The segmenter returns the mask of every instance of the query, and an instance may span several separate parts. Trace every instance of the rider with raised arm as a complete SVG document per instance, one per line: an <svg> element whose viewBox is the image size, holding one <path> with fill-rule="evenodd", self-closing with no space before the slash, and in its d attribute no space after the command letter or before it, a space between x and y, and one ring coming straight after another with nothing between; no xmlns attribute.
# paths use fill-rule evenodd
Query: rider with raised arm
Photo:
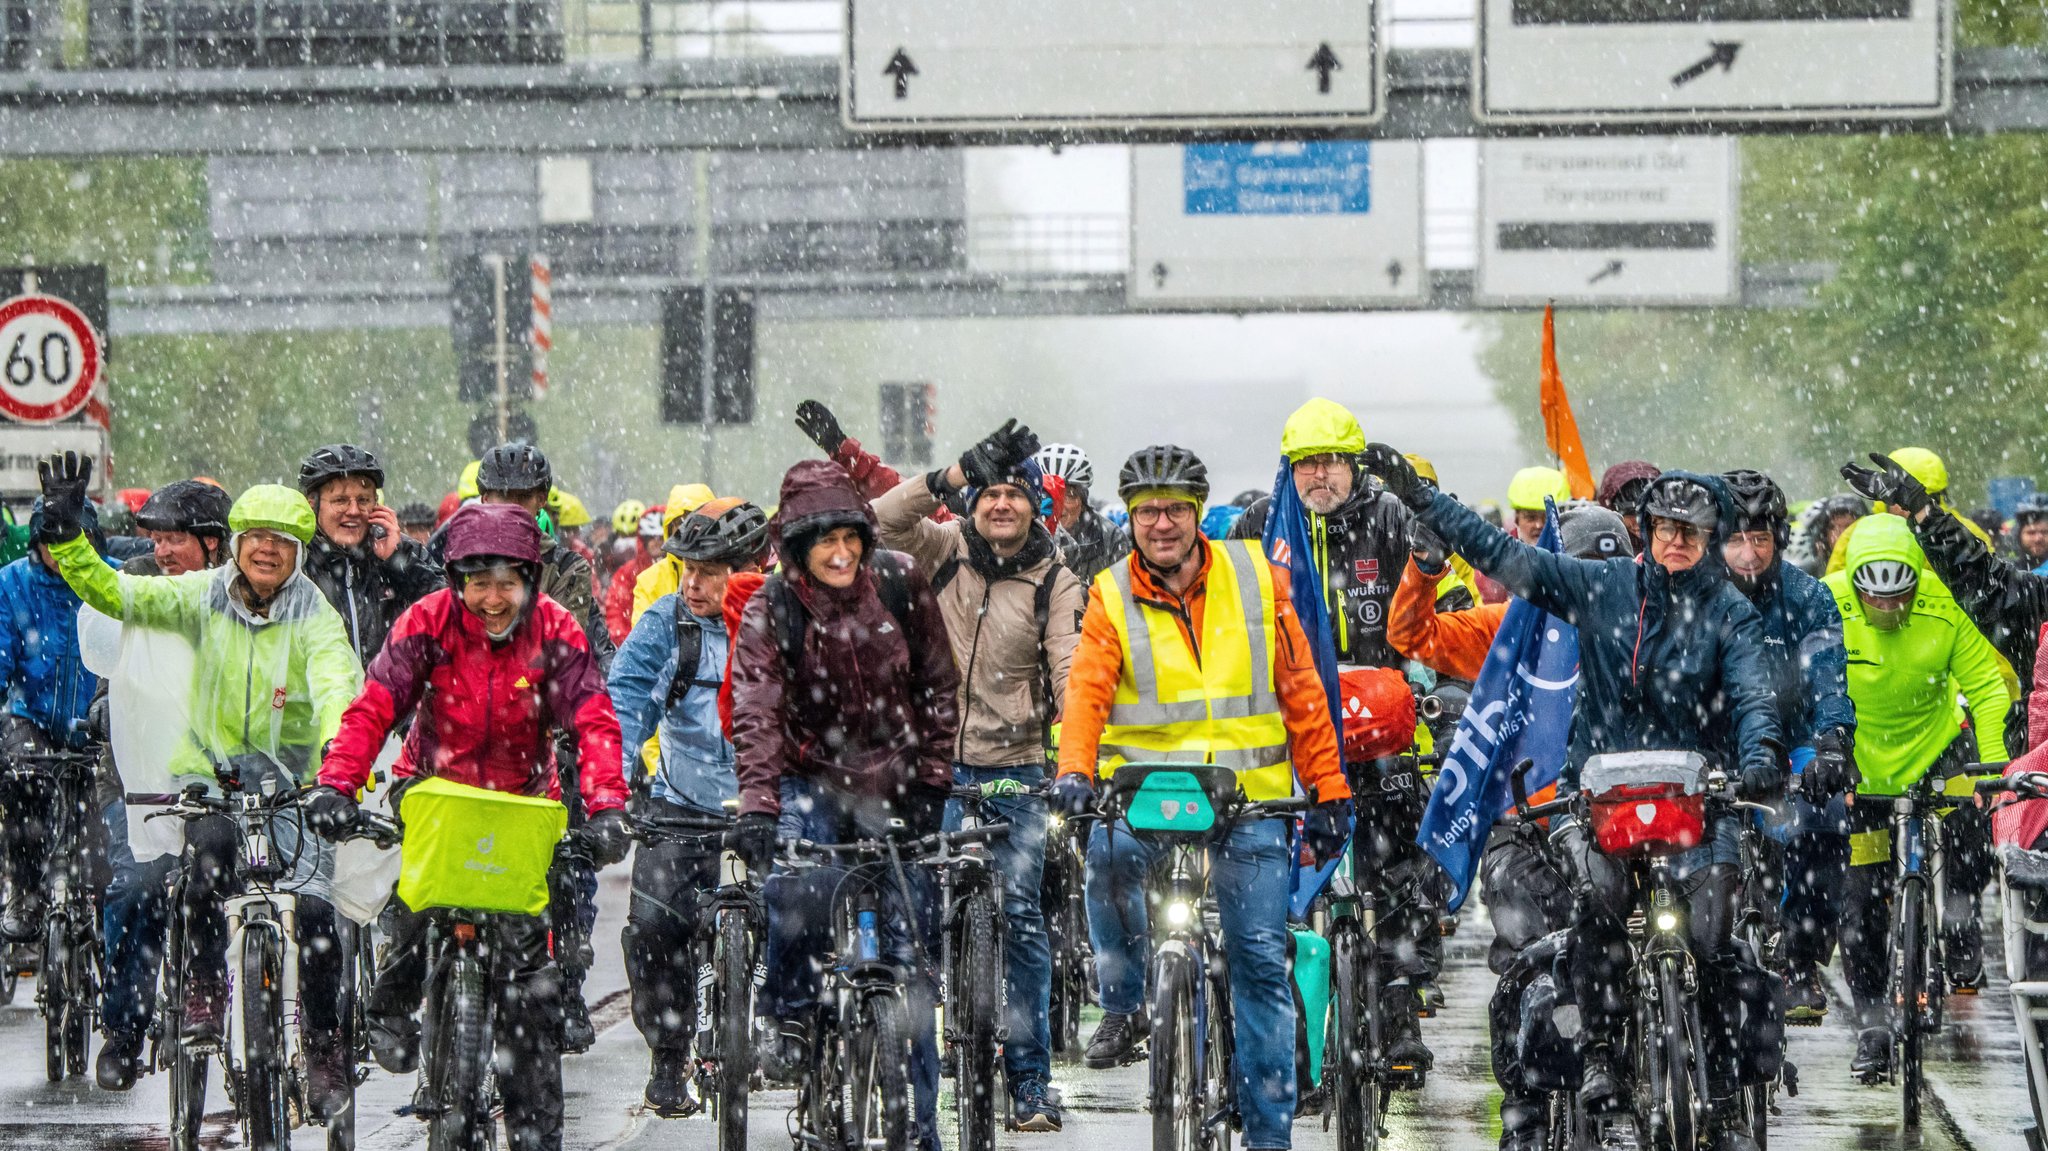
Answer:
<svg viewBox="0 0 2048 1151"><path fill-rule="evenodd" d="M393 773L401 780L435 777L489 790L561 799L552 746L555 729L573 730L581 752L580 788L589 818L581 833L600 863L617 862L627 851L619 727L580 621L552 599L538 592L543 561L541 534L531 512L516 505L465 506L446 523L442 541L449 584L401 614L358 696L341 719L308 804L308 821L325 834L342 835L357 824L356 796L389 734L406 715L417 713ZM562 1145L562 975L549 947L549 918L504 915L497 917L492 941L506 952L493 967L511 974L494 986L501 1089L513 1151L554 1151ZM416 1067L419 1030L414 1018L427 976L425 942L434 912L409 909L394 897L384 916L385 943L367 1009L372 1053L385 1070L401 1074Z"/></svg>
<svg viewBox="0 0 2048 1151"><path fill-rule="evenodd" d="M1125 761L1170 761L1229 765L1249 801L1275 800L1303 789L1314 802L1307 823L1309 845L1318 859L1334 858L1352 831L1352 805L1325 690L1290 600L1286 570L1269 563L1257 541L1209 542L1197 527L1208 492L1207 468L1186 448L1162 444L1135 452L1120 470L1119 494L1130 509L1135 551L1095 579L1068 683L1055 799L1074 816L1092 809L1097 775L1107 781ZM1236 1024L1237 1091L1246 1148L1262 1151L1289 1148L1296 1101L1295 1009L1287 971L1290 835L1280 820L1254 820L1238 825L1214 852L1210 885L1219 905ZM1149 915L1143 883L1153 851L1130 832L1097 825L1088 844L1087 900L1104 1020L1089 1049L1126 1053L1144 1033L1145 957ZM1200 718L1163 718L1174 705L1195 706Z"/></svg>
<svg viewBox="0 0 2048 1151"><path fill-rule="evenodd" d="M1516 594L1574 624L1579 633L1581 678L1561 792L1577 790L1579 768L1591 755L1633 750L1698 751L1729 772L1742 799L1772 799L1781 789L1782 740L1763 652L1763 628L1753 606L1727 581L1720 549L1736 518L1733 502L1720 478L1668 471L1652 483L1638 512L1649 549L1642 558L1574 559L1511 539L1418 477L1395 449L1377 443L1367 450L1367 465L1432 531ZM1628 895L1625 870L1585 846L1582 833L1570 853L1587 888L1570 953L1570 984L1582 1018L1578 1044L1586 1064L1579 1099L1590 1112L1611 1108L1619 1102L1615 1046L1628 1005L1622 972ZM1675 860L1673 871L1691 895L1690 931L1702 962L1701 1004L1739 1005L1725 964L1739 877L1739 824L1721 817L1705 843ZM1709 1082L1716 1146L1726 1151L1755 1151L1740 1109L1738 1037L1725 1025L1707 1025Z"/></svg>

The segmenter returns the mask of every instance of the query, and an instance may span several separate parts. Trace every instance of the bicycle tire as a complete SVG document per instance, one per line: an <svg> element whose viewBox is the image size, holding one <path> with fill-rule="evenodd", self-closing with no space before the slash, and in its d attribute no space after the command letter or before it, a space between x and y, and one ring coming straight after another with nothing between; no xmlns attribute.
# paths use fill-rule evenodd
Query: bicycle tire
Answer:
<svg viewBox="0 0 2048 1151"><path fill-rule="evenodd" d="M1194 1013L1194 970L1186 957L1172 952L1155 956L1149 1069L1153 1151L1202 1151L1202 1106Z"/></svg>
<svg viewBox="0 0 2048 1151"><path fill-rule="evenodd" d="M1692 1022L1692 1006L1685 997L1677 959L1667 956L1658 961L1657 1035L1646 1038L1660 1050L1661 1074L1651 1083L1663 1121L1654 1131L1658 1151L1692 1151L1699 1146L1701 1099L1695 1081L1698 1054L1701 1050L1699 1029Z"/></svg>
<svg viewBox="0 0 2048 1151"><path fill-rule="evenodd" d="M71 948L68 978L70 1001L65 1018L64 1041L68 1076L77 1077L87 1074L89 1046L98 1000L98 991L94 971L99 955L98 942L89 928L79 933Z"/></svg>
<svg viewBox="0 0 2048 1151"><path fill-rule="evenodd" d="M1902 1095L1902 1121L1909 1128L1918 1127L1921 1117L1920 1097L1924 1085L1922 999L1927 990L1925 926L1922 912L1928 891L1924 880L1909 876L1902 885L1904 897L1899 904L1899 986L1897 1020L1899 1079Z"/></svg>
<svg viewBox="0 0 2048 1151"><path fill-rule="evenodd" d="M711 1006L716 1061L715 1090L712 1102L716 1115L719 1151L745 1151L753 1056L751 1032L753 951L747 917L735 909L719 914L714 967L716 975Z"/></svg>
<svg viewBox="0 0 2048 1151"><path fill-rule="evenodd" d="M283 960L277 935L268 930L256 930L246 935L237 994L241 1011L241 1047L244 1053L243 1089L240 1095L245 1145L251 1151L288 1151L290 1138L285 1071L282 991Z"/></svg>
<svg viewBox="0 0 2048 1151"><path fill-rule="evenodd" d="M42 957L38 975L40 1011L44 1022L46 1077L52 1083L64 1081L67 1073L67 1017L73 1005L68 985L71 966L69 932L64 913L53 910L45 918Z"/></svg>
<svg viewBox="0 0 2048 1151"><path fill-rule="evenodd" d="M846 1039L849 1062L848 1086L851 1108L850 1121L842 1133L846 1151L909 1151L911 1113L908 1071L910 1048L903 1005L893 989L864 991L856 1003L853 1032Z"/></svg>
<svg viewBox="0 0 2048 1151"><path fill-rule="evenodd" d="M174 1031L169 1041L171 1052L167 1074L170 1111L169 1151L200 1151L200 1130L204 1115L208 1078L208 1059L177 1039Z"/></svg>
<svg viewBox="0 0 2048 1151"><path fill-rule="evenodd" d="M1369 978L1363 969L1374 966L1356 928L1340 925L1331 935L1333 1009L1332 1041L1325 1043L1323 1080L1329 1084L1334 1107L1338 1151L1373 1151L1379 1140L1379 1085L1376 1056L1370 1039L1378 1005L1368 991Z"/></svg>
<svg viewBox="0 0 2048 1151"><path fill-rule="evenodd" d="M429 1146L432 1151L489 1151L496 1138L490 1098L491 1037L490 1002L483 963L466 949L456 953L438 997L432 1045L432 1072L428 1077L436 1110L429 1120Z"/></svg>
<svg viewBox="0 0 2048 1151"><path fill-rule="evenodd" d="M948 982L953 991L948 1030L955 1036L957 1058L954 1089L960 1147L967 1151L993 1151L995 1142L997 1015L1000 1000L998 981L1003 977L996 918L1000 913L987 890L972 893L962 902L957 930L962 932L953 949L955 967Z"/></svg>

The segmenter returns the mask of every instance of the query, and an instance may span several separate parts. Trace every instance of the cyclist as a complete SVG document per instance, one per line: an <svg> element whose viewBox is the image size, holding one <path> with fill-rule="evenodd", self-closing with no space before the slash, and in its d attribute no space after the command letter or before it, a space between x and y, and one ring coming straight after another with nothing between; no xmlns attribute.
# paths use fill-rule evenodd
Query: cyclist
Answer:
<svg viewBox="0 0 2048 1151"><path fill-rule="evenodd" d="M2014 512L2011 532L2019 563L2039 574L2048 564L2048 495L2037 493L2020 502Z"/></svg>
<svg viewBox="0 0 2048 1151"><path fill-rule="evenodd" d="M0 569L0 680L6 691L6 713L0 724L0 761L24 754L84 748L90 740L87 717L100 680L82 664L76 621L81 600L59 572L50 547L66 537L39 500L30 514L31 553ZM43 929L44 874L55 789L38 782L12 780L0 785L0 835L4 835L8 874L6 911L0 918L0 935L17 943L39 939ZM88 504L79 513L71 535L82 529L99 556L106 552L95 510Z"/></svg>
<svg viewBox="0 0 2048 1151"><path fill-rule="evenodd" d="M591 568L593 596L602 597L604 589L597 572L597 556L584 536L584 532L593 519L579 497L558 487L551 487L546 506L555 526L560 544L581 556Z"/></svg>
<svg viewBox="0 0 2048 1151"><path fill-rule="evenodd" d="M730 575L759 571L769 548L767 515L755 505L729 498L712 501L684 518L662 549L687 564L679 591L660 598L632 629L610 668L607 688L619 715L624 747L622 771L634 788L634 819L660 820L662 812L677 811L701 817L723 817L725 804L738 796L733 747L725 735L718 698L730 658L724 604ZM698 972L690 965L700 924L700 897L716 886L720 843L712 834L696 840L642 844L634 856L630 912L622 936L636 1025L651 1048L651 1069L644 1095L649 1108L662 1116L683 1117L699 1108L688 1089ZM658 738L657 768L651 778L642 770L639 749L649 738Z"/></svg>
<svg viewBox="0 0 2048 1151"><path fill-rule="evenodd" d="M386 477L373 454L349 444L332 444L315 449L301 464L297 485L314 509L319 527L304 556L305 573L341 615L359 660L365 664L376 655L399 612L443 584L424 547L407 536L394 510L380 502L379 491Z"/></svg>
<svg viewBox="0 0 2048 1151"><path fill-rule="evenodd" d="M402 613L329 746L308 810L308 822L326 835L342 834L357 824L355 799L388 735L402 719L418 710L393 773L401 780L434 776L489 790L562 798L554 762L552 730L572 730L581 750L580 784L588 820L580 835L602 862L615 862L627 852L618 724L581 624L562 605L533 591L543 579L544 541L530 510L485 503L463 508L441 533L449 584ZM563 976L549 949L549 918L499 915L493 927L494 971L510 973L494 983L500 1089L513 1151L553 1151L561 1146ZM367 1010L371 1050L379 1065L396 1074L415 1069L418 1053L417 1012L426 976L425 942L434 912L411 909L395 898L384 914L385 944Z"/></svg>
<svg viewBox="0 0 2048 1151"><path fill-rule="evenodd" d="M1848 689L1859 719L1857 797L1896 797L1929 772L1935 772L1949 795L1970 796L1971 780L1958 770L1969 762L2004 763L2004 734L2009 698L1995 652L1931 570L1904 519L1878 515L1861 523L1849 541L1843 570L1825 579L1843 620L1848 660ZM1849 863L1840 921L1845 973L1855 998L1860 1028L1852 1071L1869 1079L1887 1072L1892 1038L1886 997L1890 904L1894 874L1887 803L1861 802L1849 806ZM1982 978L1981 927L1971 903L1990 876L1989 825L1981 809L1967 798L1943 821L1947 852L1942 896L1951 912L1942 949L1953 983L1968 985ZM1974 740L1962 738L1955 701L1958 690L1967 699Z"/></svg>
<svg viewBox="0 0 2048 1151"><path fill-rule="evenodd" d="M733 659L732 729L740 791L738 843L751 868L767 863L778 837L829 844L884 835L898 818L912 837L939 831L952 782L959 680L942 613L926 579L903 555L877 548L875 515L844 468L827 460L806 460L786 472L770 534L784 570L747 601ZM836 876L814 870L794 874L778 868L765 884L770 923L756 1012L757 1054L768 1078L792 1082L811 1056L807 1022L820 990L815 960L826 948ZM912 872L908 895L890 884L885 951L910 973L911 1080L921 1145L935 1149L938 1067L933 1025L937 975L918 961L913 930L936 928L935 890L921 873Z"/></svg>
<svg viewBox="0 0 2048 1151"><path fill-rule="evenodd" d="M1840 796L1855 785L1855 709L1848 696L1841 616L1831 595L1819 581L1782 559L1790 540L1790 522L1784 494L1769 476L1753 470L1736 470L1723 474L1736 506L1736 518L1721 551L1732 583L1748 598L1762 619L1765 663L1774 684L1778 720L1797 761L1804 761L1785 827L1785 850L1780 873L1757 878L1782 889L1779 904L1788 1019L1817 1019L1828 1010L1818 973L1832 951L1842 873L1847 864L1846 812Z"/></svg>
<svg viewBox="0 0 2048 1151"><path fill-rule="evenodd" d="M1988 551L1996 552L1996 542L1984 528L1957 510L1948 498L1949 478L1945 463L1937 454L1926 448L1906 447L1893 450L1888 456L1871 457L1883 467L1895 468L1914 483L1930 510L1937 510L1950 516L1959 528L1978 540ZM1846 541L1858 530L1853 525L1836 536L1828 561L1827 571L1831 574L1842 569L1845 562ZM1880 510L1912 519L1918 519L1915 509L1877 496L1871 496L1880 506ZM1847 465L1842 473L1861 494L1870 495L1859 476L1851 474L1852 465ZM1868 470L1857 468L1859 474Z"/></svg>
<svg viewBox="0 0 2048 1151"><path fill-rule="evenodd" d="M635 584L643 573L659 558L664 536L662 507L643 510L630 531L621 537L631 541L633 553L613 571L604 602L604 610L608 632L614 642L622 644L631 631L635 620L633 609Z"/></svg>
<svg viewBox="0 0 2048 1151"><path fill-rule="evenodd" d="M1733 502L1720 478L1669 471L1652 482L1637 513L1650 548L1642 558L1576 559L1510 539L1418 477L1394 448L1373 444L1367 452L1368 467L1449 545L1530 602L1575 624L1580 642L1580 676L1571 743L1559 791L1576 791L1579 767L1593 754L1635 750L1696 750L1730 769L1744 798L1770 799L1781 787L1782 745L1757 611L1727 580L1719 547L1736 521ZM1578 1099L1590 1111L1614 1107L1619 1099L1614 1047L1626 1005L1621 965L1627 950L1622 917L1629 903L1626 872L1586 846L1582 829L1573 827L1567 851L1590 890L1577 918L1568 962L1570 992L1582 1016L1577 1044L1586 1064ZM1763 1012L1734 992L1727 956L1739 860L1739 826L1725 817L1714 822L1709 842L1675 860L1673 871L1690 890L1693 942L1701 958L1700 1004ZM1728 1151L1753 1151L1740 1107L1738 1026L1707 1026L1709 1084L1716 1144Z"/></svg>
<svg viewBox="0 0 2048 1151"><path fill-rule="evenodd" d="M1204 464L1186 448L1164 444L1139 450L1121 468L1118 493L1130 509L1135 551L1095 579L1068 683L1055 799L1074 816L1092 809L1097 775L1108 780L1124 761L1175 760L1234 766L1244 795L1253 802L1287 797L1299 785L1316 803L1307 819L1309 846L1318 859L1334 858L1352 831L1351 792L1343 771L1328 699L1289 596L1287 569L1268 563L1256 542L1209 542L1196 527L1210 488ZM1235 1020L1237 1096L1246 1148L1288 1149L1296 1102L1295 1009L1287 968L1290 845L1287 827L1277 820L1244 822L1212 855L1211 889L1219 905ZM1104 1021L1090 1044L1089 1062L1108 1052L1128 1053L1147 1030L1143 1007L1148 910L1143 883L1154 853L1127 830L1097 825L1088 844L1086 892ZM1193 700L1208 716L1161 723L1164 708ZM1150 651L1152 667L1133 666L1134 653Z"/></svg>
<svg viewBox="0 0 2048 1151"><path fill-rule="evenodd" d="M1620 515L1629 532L1630 552L1639 554L1644 549L1638 526L1637 507L1650 482L1663 470L1647 460L1627 460L1612 465L1603 472L1596 493L1596 502Z"/></svg>
<svg viewBox="0 0 2048 1151"><path fill-rule="evenodd" d="M1071 569L1084 588L1091 585L1096 574L1130 554L1131 544L1128 532L1101 515L1089 500L1095 479L1091 461L1082 449L1074 444L1056 443L1043 445L1035 457L1043 475L1059 477L1065 484L1057 535L1062 562Z"/></svg>
<svg viewBox="0 0 2048 1151"><path fill-rule="evenodd" d="M110 883L104 898L103 965L104 975L100 1011L105 1040L95 1064L95 1078L102 1090L121 1091L131 1088L138 1073L143 1040L152 1019L155 991L167 930L168 883L178 859L169 854L138 862L130 848L121 777L110 748L102 755L97 796L109 837ZM183 479L155 490L137 513L138 530L153 543L153 553L126 561L120 571L133 576L173 576L220 566L227 558L231 497L219 486ZM104 710L113 691L125 690L105 682L94 708Z"/></svg>
<svg viewBox="0 0 2048 1151"><path fill-rule="evenodd" d="M116 573L100 560L80 531L92 461L67 451L38 466L51 534L66 541L50 547L67 582L93 608L130 626L180 634L193 644L196 658L184 738L170 754L170 772L181 781L254 790L267 781L294 787L319 770L321 744L334 734L361 675L341 617L303 572L301 562L316 532L315 513L300 491L278 485L254 485L233 502L228 515L230 564L155 578ZM329 901L333 853L299 837L295 822L279 818L270 831L280 857L295 860L288 880L298 892L300 1010L312 1105L323 1119L347 1098L351 1070L341 1027L341 958L335 909ZM186 980L183 1039L200 1045L221 1040L225 1006L227 929L221 899L230 895L240 831L226 815L188 824L184 918L194 958Z"/></svg>
<svg viewBox="0 0 2048 1151"><path fill-rule="evenodd" d="M400 527L405 537L423 546L430 540L438 518L436 510L432 505L419 501L412 501L401 506L397 513Z"/></svg>
<svg viewBox="0 0 2048 1151"><path fill-rule="evenodd" d="M1037 518L1041 476L1029 450L1036 444L1026 428L990 435L948 467L905 481L874 503L882 544L908 553L922 571L929 571L962 679L959 728L953 751L955 786L970 787L1004 779L1034 788L1045 783L1045 739L1063 697L1084 601L1081 585L1056 557L1053 538ZM1008 837L991 845L995 871L1002 877L1009 928L1005 942L1008 1018L1003 1060L1012 1101L1012 1126L1027 1131L1060 1131L1063 1117L1049 1090L1051 954L1041 903L1049 809L1042 799L1032 797L991 800L994 816L1012 826ZM966 518L939 523L929 518L942 505L943 494L965 488ZM956 828L962 813L957 799L947 816Z"/></svg>
<svg viewBox="0 0 2048 1151"><path fill-rule="evenodd" d="M683 562L671 555L662 554L657 547L648 567L633 582L631 620L635 623L655 600L678 589L684 566ZM711 488L700 483L674 485L671 489L667 501L660 509L660 537L665 539L686 515L716 498Z"/></svg>
<svg viewBox="0 0 2048 1151"><path fill-rule="evenodd" d="M1507 497L1508 505L1513 517L1513 534L1524 543L1534 545L1539 541L1547 518L1546 499L1561 507L1571 499L1570 485L1563 472L1552 468L1536 466L1519 469L1511 478Z"/></svg>
<svg viewBox="0 0 2048 1151"><path fill-rule="evenodd" d="M1369 481L1358 462L1367 442L1356 418L1339 404L1320 398L1309 400L1287 418L1280 442L1291 490L1278 491L1248 509L1234 534L1241 539L1265 539L1270 554L1293 527L1277 520L1282 513L1299 516L1312 552L1288 561L1295 593L1321 594L1337 667L1402 668L1404 658L1387 640L1387 613L1408 564L1412 517L1399 501ZM1380 1013L1389 1026L1387 1062L1426 1075L1434 1058L1419 1034L1418 1011L1441 1005L1437 984L1441 963L1439 869L1415 842L1427 789L1413 760L1346 764L1360 825L1353 872L1376 886L1382 910L1377 944L1383 991ZM1090 1052L1098 1064L1114 1063L1121 1051Z"/></svg>

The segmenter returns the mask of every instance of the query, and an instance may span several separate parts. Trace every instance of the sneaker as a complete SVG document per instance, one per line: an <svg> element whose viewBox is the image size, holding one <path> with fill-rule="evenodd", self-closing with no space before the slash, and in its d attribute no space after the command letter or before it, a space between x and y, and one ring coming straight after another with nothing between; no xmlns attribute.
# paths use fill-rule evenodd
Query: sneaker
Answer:
<svg viewBox="0 0 2048 1151"><path fill-rule="evenodd" d="M1578 1101L1582 1110L1589 1114L1602 1114L1627 1105L1612 1069L1610 1053L1605 1048L1589 1050L1585 1053L1581 1087L1578 1091Z"/></svg>
<svg viewBox="0 0 2048 1151"><path fill-rule="evenodd" d="M1786 1023L1816 1025L1827 1015L1829 1005L1816 968L1789 971L1785 978Z"/></svg>
<svg viewBox="0 0 2048 1151"><path fill-rule="evenodd" d="M352 1095L354 1070L347 1044L340 1030L322 1031L309 1029L305 1032L303 1049L307 1072L307 1097L314 1116L323 1121L331 1118L348 1105Z"/></svg>
<svg viewBox="0 0 2048 1151"><path fill-rule="evenodd" d="M1062 1113L1050 1087L1043 1080L1034 1077L1021 1080L1012 1091L1012 1129L1028 1132L1059 1132L1062 1128Z"/></svg>
<svg viewBox="0 0 2048 1151"><path fill-rule="evenodd" d="M594 1026L589 1014L587 1005L580 994L565 996L564 1007L562 1050L565 1055L580 1054L589 1051L596 1041Z"/></svg>
<svg viewBox="0 0 2048 1151"><path fill-rule="evenodd" d="M656 1049L652 1051L650 1075L643 1095L648 1109L663 1118L686 1118L702 1108L690 1091L690 1062L687 1050Z"/></svg>
<svg viewBox="0 0 2048 1151"><path fill-rule="evenodd" d="M417 1069L420 1034L418 1023L409 1015L387 1016L372 1012L368 1014L368 1044L373 1058L379 1067L392 1074L409 1074Z"/></svg>
<svg viewBox="0 0 2048 1151"><path fill-rule="evenodd" d="M95 1078L100 1089L115 1092L127 1091L132 1087L140 1072L142 1036L110 1031L106 1037L95 1063Z"/></svg>
<svg viewBox="0 0 2048 1151"><path fill-rule="evenodd" d="M222 1026L226 1007L227 991L224 980L211 978L189 977L185 990L185 998L180 1036L185 1043L195 1045L217 1044L222 1036Z"/></svg>
<svg viewBox="0 0 2048 1151"><path fill-rule="evenodd" d="M1090 1069L1108 1069L1133 1061L1142 1043L1149 1033L1149 1022L1142 1013L1123 1014L1111 1013L1106 1015L1089 1043L1084 1056L1084 1065Z"/></svg>
<svg viewBox="0 0 2048 1151"><path fill-rule="evenodd" d="M766 1018L756 1018L754 1025L754 1046L757 1066L766 1080L778 1083L796 1083L802 1081L808 1062L808 1047L807 1032L803 1024L794 1020L782 1021Z"/></svg>
<svg viewBox="0 0 2048 1151"><path fill-rule="evenodd" d="M1891 1029L1884 1027L1865 1027L1858 1032L1857 1047L1851 1066L1852 1073L1866 1085L1878 1083L1888 1075L1892 1041Z"/></svg>

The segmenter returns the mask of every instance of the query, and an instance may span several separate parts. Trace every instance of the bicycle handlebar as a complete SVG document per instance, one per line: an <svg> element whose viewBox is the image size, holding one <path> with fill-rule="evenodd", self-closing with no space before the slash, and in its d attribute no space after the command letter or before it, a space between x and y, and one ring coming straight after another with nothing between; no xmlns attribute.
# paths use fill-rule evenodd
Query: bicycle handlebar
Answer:
<svg viewBox="0 0 2048 1151"><path fill-rule="evenodd" d="M776 853L777 858L797 862L823 862L851 856L882 857L893 848L899 856L913 858L937 854L946 849L1007 839L1010 825L998 824L960 831L935 833L912 839L865 839L843 844L822 844L807 840L786 841Z"/></svg>
<svg viewBox="0 0 2048 1151"><path fill-rule="evenodd" d="M218 796L208 795L200 784L195 783L180 793L149 793L123 792L123 803L129 806L167 807L174 810L159 813L194 819L213 814L226 814L240 810L236 797L246 793ZM279 810L296 804L311 788L295 787L281 790L270 796L251 796L259 810Z"/></svg>
<svg viewBox="0 0 2048 1151"><path fill-rule="evenodd" d="M2048 773L2038 772L2025 772L2014 775L1976 781L1975 790L1979 795L2001 793L2012 794L2023 799L2048 799Z"/></svg>

